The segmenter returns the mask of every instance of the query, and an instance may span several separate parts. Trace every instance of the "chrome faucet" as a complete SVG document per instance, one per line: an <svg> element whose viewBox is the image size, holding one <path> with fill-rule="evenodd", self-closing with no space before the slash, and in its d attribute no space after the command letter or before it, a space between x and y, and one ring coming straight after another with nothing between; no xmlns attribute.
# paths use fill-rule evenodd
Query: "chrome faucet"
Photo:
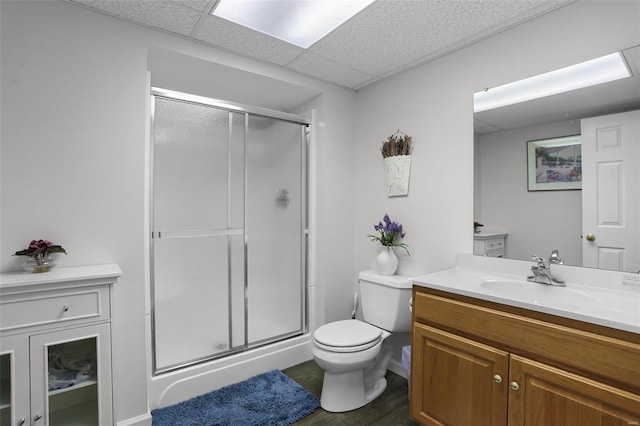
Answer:
<svg viewBox="0 0 640 426"><path fill-rule="evenodd" d="M547 285L560 286L566 286L564 281L552 275L550 268L546 266L544 259L541 258L533 254L532 258L537 262L537 266L532 266L531 269L533 275L527 277L528 281Z"/></svg>
<svg viewBox="0 0 640 426"><path fill-rule="evenodd" d="M557 249L553 249L551 254L549 258L549 263L552 264L564 264L563 260L560 258L559 253Z"/></svg>

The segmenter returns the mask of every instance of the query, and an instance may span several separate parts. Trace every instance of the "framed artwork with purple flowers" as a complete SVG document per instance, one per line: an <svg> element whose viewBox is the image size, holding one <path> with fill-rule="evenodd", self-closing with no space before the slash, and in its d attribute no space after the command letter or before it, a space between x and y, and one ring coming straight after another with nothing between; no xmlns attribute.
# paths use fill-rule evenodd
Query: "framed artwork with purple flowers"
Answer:
<svg viewBox="0 0 640 426"><path fill-rule="evenodd" d="M548 139L527 141L528 178L528 191L567 190L582 189L581 139L580 135L573 135Z"/></svg>

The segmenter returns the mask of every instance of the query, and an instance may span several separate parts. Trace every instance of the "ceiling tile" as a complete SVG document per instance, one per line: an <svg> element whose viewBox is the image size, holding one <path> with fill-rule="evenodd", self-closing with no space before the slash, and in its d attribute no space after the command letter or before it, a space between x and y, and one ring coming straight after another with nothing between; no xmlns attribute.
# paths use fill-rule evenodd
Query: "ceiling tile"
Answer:
<svg viewBox="0 0 640 426"><path fill-rule="evenodd" d="M241 55L255 58L280 65L284 65L305 51L303 49L275 38L244 27L214 16L203 16L200 25L193 35L195 39L232 51Z"/></svg>
<svg viewBox="0 0 640 426"><path fill-rule="evenodd" d="M96 0L72 0L73 2L97 9L111 15L141 24L160 28L175 33L183 35L189 35L202 15L197 11L169 1L125 0L114 0L110 1Z"/></svg>
<svg viewBox="0 0 640 426"><path fill-rule="evenodd" d="M348 88L357 88L375 80L375 77L354 69L349 68L341 64L309 52L306 52L296 58L286 66L301 73Z"/></svg>
<svg viewBox="0 0 640 426"><path fill-rule="evenodd" d="M211 1L212 0L171 0L174 2L198 11L204 13L209 5L215 3L215 0Z"/></svg>
<svg viewBox="0 0 640 426"><path fill-rule="evenodd" d="M309 51L376 76L383 76L427 60L451 51L474 40L478 40L508 27L517 21L521 21L567 2L567 0L536 1L512 0L477 0L461 1L439 0L379 0L332 33L311 47Z"/></svg>
<svg viewBox="0 0 640 426"><path fill-rule="evenodd" d="M378 0L307 50L298 47L278 39L206 13L218 0L62 0L88 7L136 23L174 33L260 61L285 67L300 73L356 90L370 83L436 58L576 0Z"/></svg>

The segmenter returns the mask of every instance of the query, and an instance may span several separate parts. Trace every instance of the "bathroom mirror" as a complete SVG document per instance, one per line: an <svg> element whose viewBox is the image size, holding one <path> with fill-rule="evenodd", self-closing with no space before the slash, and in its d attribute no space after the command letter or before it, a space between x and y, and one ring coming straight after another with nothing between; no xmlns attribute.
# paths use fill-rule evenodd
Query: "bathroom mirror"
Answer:
<svg viewBox="0 0 640 426"><path fill-rule="evenodd" d="M479 234L474 232L474 239L491 238L493 232L506 235L504 257L530 261L533 254L547 259L553 249L557 249L564 263L570 265L623 270L636 273L640 268L640 207L639 180L634 180L635 200L622 195L609 198L607 205L631 206L635 215L620 218L627 224L633 221L631 228L625 228L623 232L627 238L635 242L635 253L628 257L629 249L623 262L592 262L587 253L595 243L586 241L588 233L600 244L599 233L583 227L583 219L591 214L583 210L583 197L586 201L591 197L585 187L594 180L584 172L582 176L583 189L577 190L529 191L527 180L527 142L582 134L582 120L614 114L636 114L628 112L640 110L640 45L621 51L632 76L611 82L480 112L474 113L475 171L474 219L484 225ZM616 258L621 254L615 246L601 248L604 257ZM636 170L640 170L640 148L631 156L627 155L625 162L631 158L635 163ZM640 138L635 137L636 145L640 145ZM608 228L616 228L615 224Z"/></svg>

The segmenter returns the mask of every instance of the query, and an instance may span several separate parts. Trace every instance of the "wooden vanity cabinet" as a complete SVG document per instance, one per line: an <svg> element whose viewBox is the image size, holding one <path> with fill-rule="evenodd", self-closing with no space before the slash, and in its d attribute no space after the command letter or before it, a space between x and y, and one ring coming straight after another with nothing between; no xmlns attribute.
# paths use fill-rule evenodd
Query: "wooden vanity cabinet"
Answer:
<svg viewBox="0 0 640 426"><path fill-rule="evenodd" d="M474 426L535 426L594 426L615 425L640 425L640 335L471 298L414 286L410 412L410 418L423 425Z"/></svg>

